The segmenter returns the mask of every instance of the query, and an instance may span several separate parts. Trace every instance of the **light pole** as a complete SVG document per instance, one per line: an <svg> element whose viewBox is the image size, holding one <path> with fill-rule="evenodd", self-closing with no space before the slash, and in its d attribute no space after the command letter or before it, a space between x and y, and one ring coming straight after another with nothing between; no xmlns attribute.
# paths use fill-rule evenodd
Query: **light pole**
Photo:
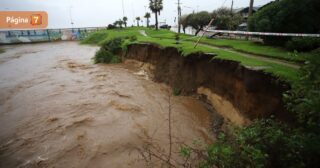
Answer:
<svg viewBox="0 0 320 168"><path fill-rule="evenodd" d="M181 31L181 26L180 22L181 16L181 11L180 0L178 0L178 4L177 2L178 8L177 6L178 10L177 8L178 14L177 20L178 26L178 31L179 35Z"/></svg>
<svg viewBox="0 0 320 168"><path fill-rule="evenodd" d="M72 11L71 11L73 7L71 5L69 8L70 21L72 30L73 33L73 27L74 23L72 17Z"/></svg>
<svg viewBox="0 0 320 168"><path fill-rule="evenodd" d="M122 1L122 5L123 17L125 17L124 2L123 0Z"/></svg>

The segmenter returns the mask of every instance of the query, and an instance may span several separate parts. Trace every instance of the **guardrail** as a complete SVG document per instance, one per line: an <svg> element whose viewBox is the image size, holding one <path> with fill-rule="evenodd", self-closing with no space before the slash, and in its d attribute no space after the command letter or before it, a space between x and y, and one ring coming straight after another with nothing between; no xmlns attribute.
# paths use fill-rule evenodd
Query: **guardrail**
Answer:
<svg viewBox="0 0 320 168"><path fill-rule="evenodd" d="M279 36L296 37L320 37L320 34L310 34L294 33L280 33L264 32L255 32L239 31L233 31L217 30L208 30L205 32L222 33L232 34L241 35L249 35L266 36Z"/></svg>
<svg viewBox="0 0 320 168"><path fill-rule="evenodd" d="M98 31L96 30L107 29L104 27L90 27L86 28L77 28L55 29L47 29L25 30L0 30L0 44L8 44L29 43L40 42L57 41L65 41L76 40L80 40L84 38L91 32Z"/></svg>

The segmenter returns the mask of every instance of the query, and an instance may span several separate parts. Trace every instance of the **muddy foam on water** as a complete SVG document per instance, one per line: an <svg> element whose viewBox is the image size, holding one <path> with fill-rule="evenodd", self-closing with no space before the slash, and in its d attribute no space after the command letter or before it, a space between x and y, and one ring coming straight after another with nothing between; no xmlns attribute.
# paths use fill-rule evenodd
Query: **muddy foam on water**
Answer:
<svg viewBox="0 0 320 168"><path fill-rule="evenodd" d="M165 154L169 152L168 119L169 95L170 88L165 85L152 82L143 70L129 64L107 65L93 65L91 59L98 48L89 46L80 45L75 42L57 42L53 43L34 44L7 46L5 53L0 54L0 167L146 167L146 160L140 155L150 148L159 154ZM171 97L173 159L178 158L179 147L183 144L191 144L196 140L205 144L212 142L213 138L209 130L210 124L210 114L201 102L191 97Z"/></svg>

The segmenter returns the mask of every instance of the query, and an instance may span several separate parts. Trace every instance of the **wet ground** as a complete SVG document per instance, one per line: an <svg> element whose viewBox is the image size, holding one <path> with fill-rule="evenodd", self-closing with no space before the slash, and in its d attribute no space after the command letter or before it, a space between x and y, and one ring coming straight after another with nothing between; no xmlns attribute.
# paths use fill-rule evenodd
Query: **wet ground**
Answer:
<svg viewBox="0 0 320 168"><path fill-rule="evenodd" d="M169 153L169 128L168 124L169 104L171 105L172 137L172 155L174 159L178 158L178 150L182 143L191 144L196 140L205 144L211 142L213 138L209 130L209 113L203 103L192 97L170 96L169 89L166 85L153 82L143 75L138 68L130 64L104 65L93 65L91 59L98 48L90 46L80 45L75 42L56 42L50 43L2 46L6 50L0 56L0 167L120 167L146 167L146 159L141 155L150 145L155 147L155 152L164 153Z"/></svg>

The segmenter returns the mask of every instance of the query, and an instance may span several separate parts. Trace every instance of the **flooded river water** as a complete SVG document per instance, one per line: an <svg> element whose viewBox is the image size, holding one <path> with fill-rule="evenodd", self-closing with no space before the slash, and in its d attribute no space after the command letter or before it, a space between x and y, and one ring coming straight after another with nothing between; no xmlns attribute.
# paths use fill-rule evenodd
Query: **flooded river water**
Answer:
<svg viewBox="0 0 320 168"><path fill-rule="evenodd" d="M210 143L213 139L210 131L210 115L203 103L192 97L172 96L168 93L171 89L163 84L155 83L139 73L139 69L129 64L105 65L93 65L91 59L98 48L79 44L75 42L55 42L49 43L2 46L6 50L0 56L0 167L129 167L145 167L145 160L141 155L147 144L155 146L164 153L168 153L169 147L169 128L168 124L169 104L171 105L172 141L172 157L178 157L178 150L182 143L191 144L196 140L203 143Z"/></svg>

